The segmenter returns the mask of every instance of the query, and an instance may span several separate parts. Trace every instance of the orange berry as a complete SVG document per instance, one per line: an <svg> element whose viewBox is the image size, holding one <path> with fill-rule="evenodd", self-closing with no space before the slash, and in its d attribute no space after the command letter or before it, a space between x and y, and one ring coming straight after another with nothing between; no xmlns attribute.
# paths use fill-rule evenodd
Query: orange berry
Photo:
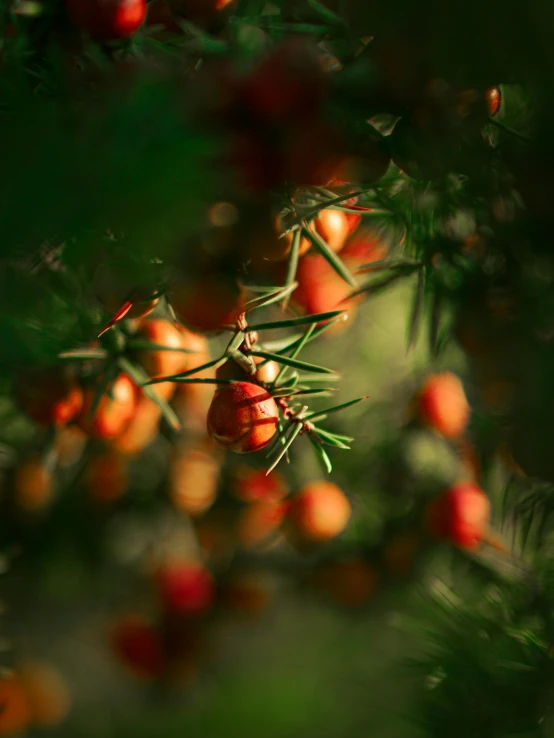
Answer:
<svg viewBox="0 0 554 738"><path fill-rule="evenodd" d="M162 415L159 405L146 395L140 395L131 420L120 434L111 442L112 449L120 453L130 455L136 455L154 441L157 436ZM155 385L152 389L160 398L166 401L170 400L175 391L175 383L168 382Z"/></svg>
<svg viewBox="0 0 554 738"><path fill-rule="evenodd" d="M351 514L351 504L340 488L331 482L323 481L316 481L304 485L294 496L291 501L287 516L289 529L293 540L300 543L307 542L320 543L325 542L337 536L347 527Z"/></svg>
<svg viewBox="0 0 554 738"><path fill-rule="evenodd" d="M120 498L126 491L129 483L128 466L128 460L120 454L111 450L107 450L91 459L86 472L86 483L91 496L96 502L112 502Z"/></svg>
<svg viewBox="0 0 554 738"><path fill-rule="evenodd" d="M15 497L16 505L22 510L29 512L36 512L45 508L52 501L53 487L53 477L51 472L46 467L42 459L38 455L23 462L16 470L14 483Z"/></svg>
<svg viewBox="0 0 554 738"><path fill-rule="evenodd" d="M151 378L173 375L185 370L189 361L189 355L176 350L142 350L139 354L140 362ZM185 348L184 344L183 335L171 321L162 319L148 319L141 322L137 337L158 345L167 347L169 349L178 349Z"/></svg>
<svg viewBox="0 0 554 738"><path fill-rule="evenodd" d="M329 209L323 209L319 214L314 221L316 231L327 243L334 252L339 252L345 244L350 228L347 216L342 211Z"/></svg>
<svg viewBox="0 0 554 738"><path fill-rule="evenodd" d="M475 484L471 482L463 481L453 485L440 494L427 508L424 519L425 527L432 536L447 540L460 547L470 550L476 549L487 533L490 517L490 501L483 491Z"/></svg>
<svg viewBox="0 0 554 738"><path fill-rule="evenodd" d="M59 672L50 665L33 661L26 661L18 667L18 673L26 693L31 712L31 720L32 724L42 728L54 727L62 722L66 717L70 709L71 699L67 684Z"/></svg>
<svg viewBox="0 0 554 738"><path fill-rule="evenodd" d="M69 425L58 429L55 440L55 447L58 457L58 462L61 467L65 467L70 466L78 461L81 457L87 441L87 436L81 429L74 425Z"/></svg>
<svg viewBox="0 0 554 738"><path fill-rule="evenodd" d="M206 276L193 283L178 285L174 289L172 297L172 304L177 314L192 331L205 332L220 331L224 325L233 324L243 309L243 299L242 292L234 280L226 279L219 276Z"/></svg>
<svg viewBox="0 0 554 738"><path fill-rule="evenodd" d="M288 508L288 504L275 500L253 502L243 509L238 525L237 535L241 545L247 549L257 548L269 543L276 535L285 517Z"/></svg>
<svg viewBox="0 0 554 738"><path fill-rule="evenodd" d="M461 381L457 376L449 372L429 376L418 393L418 401L420 416L423 423L429 427L434 429L447 438L454 438L460 435L468 423L470 410Z"/></svg>
<svg viewBox="0 0 554 738"><path fill-rule="evenodd" d="M215 393L208 414L207 422L209 434L218 445L238 453L246 453L259 450L268 444L276 432L278 420L278 408L271 395L260 386L247 382L236 382L224 386Z"/></svg>
<svg viewBox="0 0 554 738"><path fill-rule="evenodd" d="M368 602L374 595L378 585L378 575L376 569L362 558L352 557L340 561L336 561L325 564L315 573L314 580L315 586L329 597L333 602L355 608L362 606Z"/></svg>
<svg viewBox="0 0 554 738"><path fill-rule="evenodd" d="M385 570L392 575L401 577L406 575L411 571L413 564L415 558L422 545L422 540L417 534L409 533L403 533L395 536L385 544L382 555Z"/></svg>
<svg viewBox="0 0 554 738"><path fill-rule="evenodd" d="M187 446L183 448L176 448L169 462L169 496L176 508L194 517L201 515L215 502L219 480L220 463L217 457L204 448L196 446Z"/></svg>
<svg viewBox="0 0 554 738"><path fill-rule="evenodd" d="M137 390L131 379L126 374L120 374L110 385L107 392L103 394L94 414L91 418L90 413L97 389L93 386L89 386L85 390L83 406L80 414L77 419L77 423L89 436L105 440L113 439L121 433L131 420L135 411L137 402Z"/></svg>
<svg viewBox="0 0 554 738"><path fill-rule="evenodd" d="M493 116L497 113L500 108L502 97L500 89L498 87L494 87L487 90L486 96L489 115Z"/></svg>
<svg viewBox="0 0 554 738"><path fill-rule="evenodd" d="M20 734L30 726L32 713L27 693L22 683L17 677L0 677L0 735L5 736Z"/></svg>

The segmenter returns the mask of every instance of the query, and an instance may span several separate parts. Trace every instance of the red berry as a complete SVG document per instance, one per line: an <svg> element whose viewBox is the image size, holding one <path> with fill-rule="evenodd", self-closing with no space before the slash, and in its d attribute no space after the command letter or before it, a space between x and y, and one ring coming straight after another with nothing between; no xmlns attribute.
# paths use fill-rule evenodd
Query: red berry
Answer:
<svg viewBox="0 0 554 738"><path fill-rule="evenodd" d="M351 507L348 499L339 487L328 481L315 481L307 484L296 493L292 500L287 514L290 531L294 540L301 543L306 542L324 542L333 538L342 532L348 524L351 514Z"/></svg>
<svg viewBox="0 0 554 738"><path fill-rule="evenodd" d="M172 298L172 303L178 315L189 328L194 331L209 332L221 330L223 326L234 323L242 311L243 303L243 295L235 281L216 276L210 276L199 280L193 284L183 284L175 287Z"/></svg>
<svg viewBox="0 0 554 738"><path fill-rule="evenodd" d="M36 370L22 373L16 381L14 389L15 397L22 410L33 420L43 426L58 425L63 425L73 420L81 409L83 401L83 392L66 368L56 367L44 370Z"/></svg>
<svg viewBox="0 0 554 738"><path fill-rule="evenodd" d="M122 39L131 36L145 21L147 8L146 0L66 0L67 12L74 25L94 37L104 40Z"/></svg>
<svg viewBox="0 0 554 738"><path fill-rule="evenodd" d="M460 547L471 550L476 549L487 533L490 516L490 501L482 490L472 482L459 482L446 490L428 506L425 517L425 525L428 531L435 537L448 540Z"/></svg>
<svg viewBox="0 0 554 738"><path fill-rule="evenodd" d="M210 435L218 445L238 453L246 453L259 450L267 445L275 434L278 421L278 408L272 396L260 386L252 383L239 381L224 386L215 393L208 414L207 424Z"/></svg>
<svg viewBox="0 0 554 738"><path fill-rule="evenodd" d="M215 592L214 583L211 574L203 567L195 563L173 563L161 567L156 574L156 581L161 600L168 611L182 614L195 615L206 611L213 604Z"/></svg>
<svg viewBox="0 0 554 738"><path fill-rule="evenodd" d="M126 374L120 374L111 384L106 392L102 397L93 416L89 417L96 393L96 386L88 386L85 391L83 407L76 423L87 433L93 437L106 440L113 439L121 433L132 419L137 403L137 390L131 379Z"/></svg>
<svg viewBox="0 0 554 738"><path fill-rule="evenodd" d="M426 380L419 392L418 396L419 408L422 421L429 427L433 428L447 438L454 438L460 435L465 428L469 418L469 407L462 384L459 378L450 372L445 372L440 374L432 375Z"/></svg>
<svg viewBox="0 0 554 738"><path fill-rule="evenodd" d="M281 500L287 495L288 489L285 479L278 472L274 471L267 475L265 470L258 470L247 467L240 467L237 471L234 488L235 496L245 502L269 502Z"/></svg>
<svg viewBox="0 0 554 738"><path fill-rule="evenodd" d="M137 616L130 616L124 618L114 626L111 636L111 646L116 655L135 675L149 679L154 678L162 674L165 668L165 658L162 640L158 631L150 622Z"/></svg>

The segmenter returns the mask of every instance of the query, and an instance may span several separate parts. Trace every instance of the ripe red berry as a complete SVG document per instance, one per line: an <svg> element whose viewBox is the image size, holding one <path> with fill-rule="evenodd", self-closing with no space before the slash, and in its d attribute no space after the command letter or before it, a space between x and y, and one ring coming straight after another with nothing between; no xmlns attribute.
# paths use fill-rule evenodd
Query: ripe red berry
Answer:
<svg viewBox="0 0 554 738"><path fill-rule="evenodd" d="M73 420L82 408L83 396L82 390L65 367L55 367L43 370L36 370L22 373L15 383L14 392L16 400L23 411L33 420L43 426L58 425L63 425Z"/></svg>
<svg viewBox="0 0 554 738"><path fill-rule="evenodd" d="M206 611L213 604L215 593L214 583L210 573L203 567L196 563L173 563L162 566L156 573L156 582L159 594L164 606L168 611L188 615L196 615Z"/></svg>
<svg viewBox="0 0 554 738"><path fill-rule="evenodd" d="M224 326L235 322L243 307L243 297L242 292L235 281L214 275L204 277L193 283L176 285L172 297L172 304L181 319L192 331L206 332L219 331Z"/></svg>
<svg viewBox="0 0 554 738"><path fill-rule="evenodd" d="M244 466L237 469L234 487L234 493L237 498L245 502L269 502L281 500L288 494L288 487L284 478L276 470L267 475L265 471Z"/></svg>
<svg viewBox="0 0 554 738"><path fill-rule="evenodd" d="M166 662L162 639L157 629L147 620L137 616L128 616L120 620L113 629L111 636L111 646L113 651L123 664L137 676L146 679L150 679L160 676L165 669Z"/></svg>
<svg viewBox="0 0 554 738"><path fill-rule="evenodd" d="M450 372L444 372L439 374L432 375L425 381L418 394L418 402L421 419L425 425L434 429L447 438L454 438L460 435L465 428L469 418L469 407L462 384L459 378Z"/></svg>
<svg viewBox="0 0 554 738"><path fill-rule="evenodd" d="M348 499L339 487L328 481L315 481L307 484L298 491L292 499L287 515L290 532L294 541L299 543L310 542L325 542L335 537L345 529L351 516L351 507Z"/></svg>
<svg viewBox="0 0 554 738"><path fill-rule="evenodd" d="M105 440L113 439L120 434L131 420L135 411L137 400L137 390L131 379L126 374L120 374L111 384L106 392L102 397L93 416L89 417L96 393L96 386L87 387L84 394L84 400L81 412L76 423L87 433L93 437Z"/></svg>
<svg viewBox="0 0 554 738"><path fill-rule="evenodd" d="M490 518L490 501L483 491L472 482L465 481L454 484L439 495L427 508L424 521L426 529L435 537L448 540L460 547L470 550L475 550L486 535Z"/></svg>
<svg viewBox="0 0 554 738"><path fill-rule="evenodd" d="M66 0L67 12L74 25L92 36L104 40L124 39L130 36L141 26L145 19L147 9L146 0Z"/></svg>
<svg viewBox="0 0 554 738"><path fill-rule="evenodd" d="M252 383L239 381L224 386L215 393L208 414L207 422L209 434L218 445L238 453L246 453L259 450L267 445L275 434L278 421L278 408L272 396L260 386Z"/></svg>

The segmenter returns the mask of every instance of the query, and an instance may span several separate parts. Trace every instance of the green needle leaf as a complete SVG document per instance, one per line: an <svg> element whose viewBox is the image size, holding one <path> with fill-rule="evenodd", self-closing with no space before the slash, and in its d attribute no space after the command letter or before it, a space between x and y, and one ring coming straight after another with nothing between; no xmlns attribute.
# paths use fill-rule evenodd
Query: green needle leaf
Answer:
<svg viewBox="0 0 554 738"><path fill-rule="evenodd" d="M318 411L310 413L307 415L303 416L302 420L306 421L313 422L323 419L329 415L329 414L334 413L358 403L369 398L369 396L363 396L338 405L334 406L322 411Z"/></svg>
<svg viewBox="0 0 554 738"><path fill-rule="evenodd" d="M295 423L290 434L278 455L270 467L266 472L266 476L270 474L275 468L288 451L290 447L299 434L302 429L302 423Z"/></svg>
<svg viewBox="0 0 554 738"><path fill-rule="evenodd" d="M277 321L254 324L249 326L249 329L253 331L258 331L268 329L273 329L288 328L303 325L307 325L324 321L329 320L338 316L345 312L344 310L336 310L322 313L303 316Z"/></svg>
<svg viewBox="0 0 554 738"><path fill-rule="evenodd" d="M329 457L327 453L321 444L310 432L308 436L311 443L315 450L319 460L321 463L325 472L330 474L332 471L332 464Z"/></svg>
<svg viewBox="0 0 554 738"><path fill-rule="evenodd" d="M320 442L331 446L345 450L349 450L352 448L342 441L336 438L335 434L330 433L318 428L319 429L314 429L313 434L319 438Z"/></svg>
<svg viewBox="0 0 554 738"><path fill-rule="evenodd" d="M233 337L230 341L226 349L226 355L230 355L238 350L241 346L244 341L245 337L245 333L242 331L238 331Z"/></svg>
<svg viewBox="0 0 554 738"><path fill-rule="evenodd" d="M382 291L401 278L407 275L400 273L395 273L381 280L376 280L361 287L350 295L350 297L355 297L362 294L372 296Z"/></svg>
<svg viewBox="0 0 554 738"><path fill-rule="evenodd" d="M300 245L302 236L300 228L294 234L289 255L285 280L285 285L289 286L293 284L297 286L298 282L295 282L299 259ZM288 303L288 298L283 304L283 310L285 310Z"/></svg>
<svg viewBox="0 0 554 738"><path fill-rule="evenodd" d="M316 249L342 278L346 282L355 289L358 287L358 283L348 268L335 252L329 246L321 236L316 232L311 231L307 226L305 221L302 221L302 232L312 243Z"/></svg>
<svg viewBox="0 0 554 738"><path fill-rule="evenodd" d="M156 350L177 352L190 354L199 353L191 349L176 347L171 347L154 343L145 340L133 339L127 343L128 348L135 350L139 350L152 351Z"/></svg>
<svg viewBox="0 0 554 738"><path fill-rule="evenodd" d="M412 348L417 338L420 326L420 319L423 305L425 286L425 273L423 269L420 269L418 273L418 279L413 302L411 315L408 332L408 349Z"/></svg>
<svg viewBox="0 0 554 738"><path fill-rule="evenodd" d="M102 360L107 358L108 352L103 349L94 349L79 349L63 352L58 354L58 358L64 360L73 360L77 361L86 360Z"/></svg>
<svg viewBox="0 0 554 738"><path fill-rule="evenodd" d="M145 386L169 381L174 382L183 381L184 378L191 376L211 367L217 368L223 365L228 359L227 355L208 362L204 364L181 373L165 377L158 377L145 382Z"/></svg>
<svg viewBox="0 0 554 738"><path fill-rule="evenodd" d="M254 298L245 304L244 309L245 313L255 309L265 307L280 301L289 296L295 290L298 285L298 283L293 281L275 291L271 292L267 295Z"/></svg>
<svg viewBox="0 0 554 738"><path fill-rule="evenodd" d="M287 357L280 354L274 354L266 351L254 350L250 352L253 356L257 356L265 359L272 360L276 362L290 367L322 374L334 374L334 371L320 366L299 360L291 357Z"/></svg>
<svg viewBox="0 0 554 738"><path fill-rule="evenodd" d="M121 357L118 361L119 368L130 377L136 385L142 387L144 394L158 406L164 418L173 430L177 431L181 430L181 424L176 414L167 401L158 395L155 390L145 384L148 380L148 376L142 368L134 364L125 358Z"/></svg>

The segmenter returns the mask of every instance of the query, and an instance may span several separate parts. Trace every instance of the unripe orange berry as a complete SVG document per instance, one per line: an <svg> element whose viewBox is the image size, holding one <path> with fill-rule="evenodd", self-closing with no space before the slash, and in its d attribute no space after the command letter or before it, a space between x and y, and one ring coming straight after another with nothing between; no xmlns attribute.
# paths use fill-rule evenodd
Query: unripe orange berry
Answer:
<svg viewBox="0 0 554 738"><path fill-rule="evenodd" d="M434 429L447 438L454 438L460 435L467 425L470 411L462 383L457 376L449 372L429 376L418 393L418 403L421 420L427 426Z"/></svg>
<svg viewBox="0 0 554 738"><path fill-rule="evenodd" d="M347 216L342 211L329 209L323 209L319 214L314 221L316 231L327 243L334 252L339 252L343 247L350 230Z"/></svg>
<svg viewBox="0 0 554 738"><path fill-rule="evenodd" d="M195 562L173 562L160 567L156 573L156 583L161 600L165 608L171 612L187 615L198 615L210 608L213 603L215 595L215 589L212 577L208 570Z"/></svg>
<svg viewBox="0 0 554 738"><path fill-rule="evenodd" d="M0 711L0 736L18 735L22 733L30 726L32 713L27 693L18 677L0 677L0 704L2 709Z"/></svg>
<svg viewBox="0 0 554 738"><path fill-rule="evenodd" d="M59 725L66 717L71 707L71 698L67 684L59 672L50 665L34 661L25 661L16 669L26 693L31 712L31 721L33 725L43 728L47 728Z"/></svg>
<svg viewBox="0 0 554 738"><path fill-rule="evenodd" d="M15 497L16 505L22 510L29 512L35 512L43 509L51 502L53 491L53 477L51 472L45 465L42 459L38 456L24 461L16 470L14 483Z"/></svg>
<svg viewBox="0 0 554 738"><path fill-rule="evenodd" d="M77 419L77 423L89 436L104 440L113 439L121 433L131 420L135 411L137 402L137 390L131 379L126 374L120 374L110 385L107 391L102 397L93 416L90 418L90 411L93 405L96 389L93 385L85 388L83 407Z"/></svg>
<svg viewBox="0 0 554 738"><path fill-rule="evenodd" d="M112 502L120 498L126 491L129 483L128 464L128 459L110 449L92 458L86 471L86 483L91 496L96 502Z"/></svg>
<svg viewBox="0 0 554 738"><path fill-rule="evenodd" d="M278 408L272 396L258 385L248 382L236 382L224 386L216 392L209 409L207 423L209 434L218 445L238 453L245 453L259 450L268 444L276 432L278 420Z"/></svg>
<svg viewBox="0 0 554 738"><path fill-rule="evenodd" d="M151 622L139 616L132 615L121 618L115 625L111 634L111 646L114 653L118 658L134 675L144 679L153 679L159 676L164 672L166 665L163 642L159 632Z"/></svg>
<svg viewBox="0 0 554 738"><path fill-rule="evenodd" d="M448 540L459 547L471 550L476 549L487 533L490 517L490 501L483 491L474 483L463 481L453 485L440 494L427 508L424 520L425 526L429 533L435 537Z"/></svg>
<svg viewBox="0 0 554 738"><path fill-rule="evenodd" d="M378 585L378 574L375 568L362 558L358 557L352 557L340 561L336 561L325 564L315 573L314 584L334 602L351 607L359 607L367 603L374 595Z"/></svg>
<svg viewBox="0 0 554 738"><path fill-rule="evenodd" d="M196 445L183 448L176 447L169 461L169 496L176 508L194 517L201 515L209 509L216 499L219 477L220 463L218 458L206 448Z"/></svg>
<svg viewBox="0 0 554 738"><path fill-rule="evenodd" d="M237 535L241 545L248 550L262 547L278 538L278 532L288 509L288 504L278 500L270 500L250 503L242 512L238 525Z"/></svg>
<svg viewBox="0 0 554 738"><path fill-rule="evenodd" d="M494 87L487 90L486 96L489 115L493 116L497 113L500 108L502 97L500 89L498 87Z"/></svg>
<svg viewBox="0 0 554 738"><path fill-rule="evenodd" d="M176 350L142 350L139 355L140 362L151 378L173 375L185 370L188 364L190 355ZM137 337L158 345L167 347L169 349L178 349L185 348L184 344L183 335L171 321L163 319L147 319L141 323Z"/></svg>
<svg viewBox="0 0 554 738"><path fill-rule="evenodd" d="M224 604L231 610L249 615L258 615L268 604L271 598L271 590L264 578L259 573L251 572L243 572L235 575L225 584L223 595Z"/></svg>
<svg viewBox="0 0 554 738"><path fill-rule="evenodd" d="M399 577L406 576L411 570L416 556L420 550L423 543L419 535L412 533L403 533L395 536L384 545L382 556L383 562L386 572Z"/></svg>
<svg viewBox="0 0 554 738"><path fill-rule="evenodd" d="M351 506L347 498L339 487L328 481L315 481L304 485L292 498L287 516L289 528L293 541L301 543L306 542L320 543L325 542L337 536L346 528L351 516Z"/></svg>
<svg viewBox="0 0 554 738"><path fill-rule="evenodd" d="M73 420L81 409L83 401L83 392L72 376L71 372L65 367L55 367L43 370L33 370L29 372L23 372L16 381L14 391L16 400L23 411L33 420L43 426L58 425L63 425Z"/></svg>
<svg viewBox="0 0 554 738"><path fill-rule="evenodd" d="M158 434L162 414L159 405L146 395L140 395L131 420L124 429L111 443L111 447L114 451L132 456L138 454L154 441ZM169 401L175 391L175 383L168 382L156 385L151 389L163 400Z"/></svg>

